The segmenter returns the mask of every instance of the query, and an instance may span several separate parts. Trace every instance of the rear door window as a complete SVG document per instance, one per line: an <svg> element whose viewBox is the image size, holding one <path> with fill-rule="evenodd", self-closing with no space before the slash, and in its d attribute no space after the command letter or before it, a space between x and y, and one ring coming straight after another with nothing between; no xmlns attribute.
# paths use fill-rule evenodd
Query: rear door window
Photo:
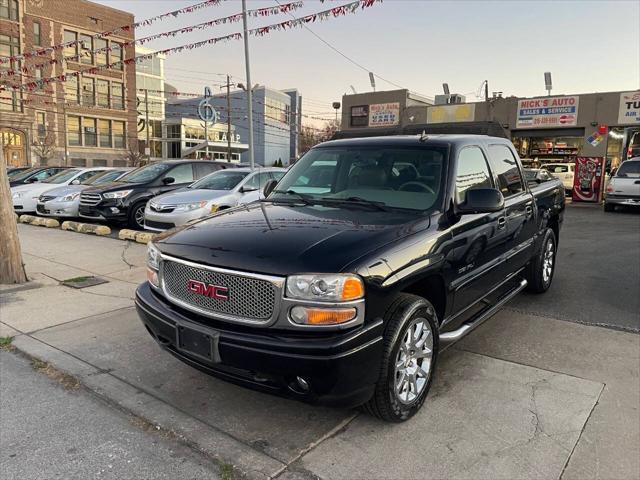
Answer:
<svg viewBox="0 0 640 480"><path fill-rule="evenodd" d="M195 179L199 179L209 174L219 170L221 168L215 164L203 162L199 163L193 164L195 175L194 174Z"/></svg>
<svg viewBox="0 0 640 480"><path fill-rule="evenodd" d="M489 152L491 164L498 181L498 187L505 198L518 194L524 191L524 184L517 161L512 151L507 145L500 144L489 145Z"/></svg>

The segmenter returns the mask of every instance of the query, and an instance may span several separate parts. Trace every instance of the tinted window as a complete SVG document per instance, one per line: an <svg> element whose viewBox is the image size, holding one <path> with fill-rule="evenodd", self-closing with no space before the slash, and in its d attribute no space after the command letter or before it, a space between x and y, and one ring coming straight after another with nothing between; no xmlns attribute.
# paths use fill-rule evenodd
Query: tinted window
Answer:
<svg viewBox="0 0 640 480"><path fill-rule="evenodd" d="M510 148L505 145L490 145L489 150L492 166L498 180L498 187L505 198L522 192L524 189L522 178L519 170L517 161Z"/></svg>
<svg viewBox="0 0 640 480"><path fill-rule="evenodd" d="M128 183L144 183L152 181L165 171L170 168L171 164L165 164L162 163L158 164L152 164L139 168L128 174L123 177L119 180Z"/></svg>
<svg viewBox="0 0 640 480"><path fill-rule="evenodd" d="M221 170L201 179L188 187L194 189L226 190L231 190L241 182L248 174L248 172L229 170Z"/></svg>
<svg viewBox="0 0 640 480"><path fill-rule="evenodd" d="M252 188L259 189L264 186L266 182L270 180L269 172L262 172L254 175L243 185L243 188Z"/></svg>
<svg viewBox="0 0 640 480"><path fill-rule="evenodd" d="M204 163L199 163L193 164L195 172L195 179L199 179L209 174L219 170L219 168L216 164L206 163L202 162Z"/></svg>
<svg viewBox="0 0 640 480"><path fill-rule="evenodd" d="M81 183L85 183L83 182L85 181L96 175L96 171L88 171L78 176L75 180L78 180L80 184Z"/></svg>
<svg viewBox="0 0 640 480"><path fill-rule="evenodd" d="M640 161L626 161L621 164L616 176L621 177L633 177L635 178L640 177Z"/></svg>
<svg viewBox="0 0 640 480"><path fill-rule="evenodd" d="M282 171L272 171L271 174L271 178L276 180L277 181L278 181L283 177L286 172Z"/></svg>
<svg viewBox="0 0 640 480"><path fill-rule="evenodd" d="M460 153L458 159L456 173L456 203L463 204L466 199L466 191L475 188L492 188L492 183L488 165L482 150L478 147L466 147Z"/></svg>
<svg viewBox="0 0 640 480"><path fill-rule="evenodd" d="M174 178L174 184L190 183L194 181L193 168L189 162L188 164L182 164L175 167L165 174L165 178L170 177Z"/></svg>
<svg viewBox="0 0 640 480"><path fill-rule="evenodd" d="M47 183L60 184L64 183L68 181L77 175L81 171L77 169L69 169L52 176L49 178L43 181L43 183Z"/></svg>

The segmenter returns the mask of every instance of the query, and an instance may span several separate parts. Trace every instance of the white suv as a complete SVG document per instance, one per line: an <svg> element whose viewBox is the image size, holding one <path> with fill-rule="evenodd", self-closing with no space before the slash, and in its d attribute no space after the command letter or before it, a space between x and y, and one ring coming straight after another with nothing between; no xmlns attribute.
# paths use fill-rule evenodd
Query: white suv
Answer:
<svg viewBox="0 0 640 480"><path fill-rule="evenodd" d="M565 189L565 192L571 192L573 188L574 183L575 163L550 163L542 166L541 168L545 169L555 177L561 180Z"/></svg>

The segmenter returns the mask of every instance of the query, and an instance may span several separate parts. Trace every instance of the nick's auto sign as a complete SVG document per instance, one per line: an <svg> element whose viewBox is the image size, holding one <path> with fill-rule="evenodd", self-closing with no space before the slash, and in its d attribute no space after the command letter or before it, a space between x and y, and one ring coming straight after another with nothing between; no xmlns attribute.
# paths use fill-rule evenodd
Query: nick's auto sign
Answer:
<svg viewBox="0 0 640 480"><path fill-rule="evenodd" d="M516 128L541 128L552 127L577 126L579 100L579 96L564 96L562 97L549 97L533 99L524 99L518 101L517 121Z"/></svg>

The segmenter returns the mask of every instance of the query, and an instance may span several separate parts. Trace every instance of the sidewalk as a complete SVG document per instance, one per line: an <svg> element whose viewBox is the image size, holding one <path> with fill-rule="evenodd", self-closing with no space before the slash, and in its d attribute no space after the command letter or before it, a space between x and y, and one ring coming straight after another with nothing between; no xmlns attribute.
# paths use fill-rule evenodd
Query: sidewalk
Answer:
<svg viewBox="0 0 640 480"><path fill-rule="evenodd" d="M234 464L237 473L253 478L382 478L574 478L631 479L640 478L640 379L640 335L578 324L506 309L441 357L439 371L424 409L410 421L399 425L384 424L356 411L320 408L254 392L214 379L186 366L159 349L137 318L132 301L135 286L144 279L144 246L20 224L19 228L27 270L39 287L0 294L0 336L15 335L14 346L75 376L87 388L120 408L170 432L175 440L220 462ZM110 283L78 290L59 285L58 281L86 275L99 275Z"/></svg>

